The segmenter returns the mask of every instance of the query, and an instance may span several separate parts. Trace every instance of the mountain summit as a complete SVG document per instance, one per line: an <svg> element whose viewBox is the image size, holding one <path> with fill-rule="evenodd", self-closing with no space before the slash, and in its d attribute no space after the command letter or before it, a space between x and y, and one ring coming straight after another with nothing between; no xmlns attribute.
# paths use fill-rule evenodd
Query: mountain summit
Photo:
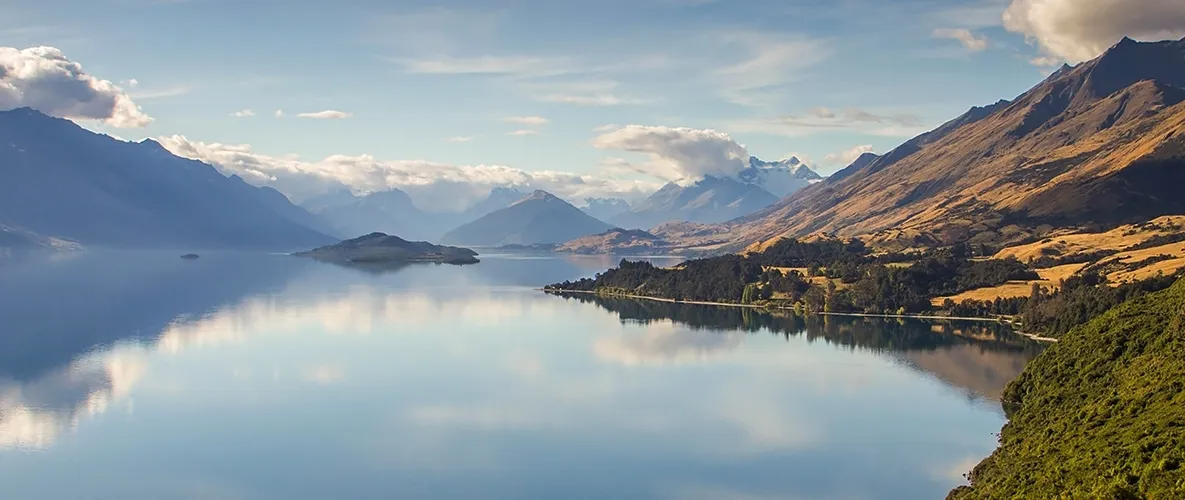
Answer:
<svg viewBox="0 0 1185 500"><path fill-rule="evenodd" d="M609 225L590 216L574 206L546 191L537 190L505 208L491 213L451 231L442 238L443 243L481 246L524 245L561 243L584 236L601 233L611 229Z"/></svg>
<svg viewBox="0 0 1185 500"><path fill-rule="evenodd" d="M846 235L874 234L877 239L924 238L942 242L965 241L1001 243L1032 236L1042 228L1116 224L1149 220L1160 215L1185 212L1185 199L1180 190L1185 178L1185 40L1148 43L1123 40L1097 59L1058 71L1017 99L977 108L877 158L850 167L728 228L747 242L820 231Z"/></svg>

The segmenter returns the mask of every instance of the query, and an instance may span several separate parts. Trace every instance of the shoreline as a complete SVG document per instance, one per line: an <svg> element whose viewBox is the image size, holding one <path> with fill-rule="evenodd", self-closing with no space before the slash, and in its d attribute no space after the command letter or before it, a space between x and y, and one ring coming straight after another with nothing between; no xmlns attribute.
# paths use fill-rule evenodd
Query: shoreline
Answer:
<svg viewBox="0 0 1185 500"><path fill-rule="evenodd" d="M610 297L655 301L669 303L767 310L791 310L794 308L783 306L771 306L704 301L696 301L678 300L660 297L626 294L599 294L595 291L577 290L554 290L536 289L545 293L565 293L595 295ZM900 319L945 320L986 322L1008 324L1000 319L973 317L965 317L930 315L901 315L858 313L821 312L811 314L823 316L864 317L873 318ZM1058 339L1020 331L1013 329L1013 333L1037 342L1048 343L1057 343Z"/></svg>

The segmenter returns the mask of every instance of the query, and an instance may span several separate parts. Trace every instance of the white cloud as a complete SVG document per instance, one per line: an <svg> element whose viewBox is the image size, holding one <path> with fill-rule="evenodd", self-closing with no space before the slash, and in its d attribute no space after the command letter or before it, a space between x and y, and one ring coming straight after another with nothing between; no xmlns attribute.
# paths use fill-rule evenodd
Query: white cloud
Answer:
<svg viewBox="0 0 1185 500"><path fill-rule="evenodd" d="M277 118L282 118L286 115L282 109L278 109L274 112L274 116Z"/></svg>
<svg viewBox="0 0 1185 500"><path fill-rule="evenodd" d="M716 41L733 50L732 63L716 68L712 76L720 87L722 97L733 103L749 106L762 106L780 98L779 88L800 78L804 70L823 61L831 55L832 49L820 40L763 32L742 31L719 34Z"/></svg>
<svg viewBox="0 0 1185 500"><path fill-rule="evenodd" d="M419 74L458 75L506 75L526 77L557 76L572 71L572 64L565 59L560 59L526 56L482 56L480 57L443 57L432 59L395 59L394 62L403 66L408 73Z"/></svg>
<svg viewBox="0 0 1185 500"><path fill-rule="evenodd" d="M522 130L517 130L505 133L510 136L538 136L539 132L535 130L525 129L520 129Z"/></svg>
<svg viewBox="0 0 1185 500"><path fill-rule="evenodd" d="M593 139L593 146L600 149L624 151L648 155L650 161L630 166L637 171L668 181L694 181L706 175L732 176L747 167L749 155L745 147L737 143L726 133L710 130L656 126L629 125L618 129L607 132Z"/></svg>
<svg viewBox="0 0 1185 500"><path fill-rule="evenodd" d="M579 200L589 197L620 197L633 200L651 194L662 185L656 182L618 179L602 174L581 174L557 171L529 171L501 165L455 165L425 161L381 160L368 155L356 156L333 155L318 161L303 161L298 158L269 156L254 152L250 146L198 142L179 135L156 138L162 145L179 156L201 160L214 165L224 172L237 174L253 184L272 186L297 199L309 197L343 185L356 191L371 192L397 188L407 191L422 208L433 210L461 209L483 197L494 187L514 187L525 190L543 189L570 200Z"/></svg>
<svg viewBox="0 0 1185 500"><path fill-rule="evenodd" d="M192 91L192 87L184 85L174 85L176 86L154 89L141 89L134 91L129 94L133 99L140 100L146 100L173 97L187 94Z"/></svg>
<svg viewBox="0 0 1185 500"><path fill-rule="evenodd" d="M933 31L932 36L936 38L949 39L957 40L968 50L974 52L985 50L988 46L988 40L986 36L977 36L967 29L938 28Z"/></svg>
<svg viewBox="0 0 1185 500"><path fill-rule="evenodd" d="M1073 63L1084 61L1096 57L1125 36L1146 40L1157 40L1185 37L1185 7L1180 0L1014 0L1003 14L1004 28L1024 35L1039 46L1045 56L1055 56Z"/></svg>
<svg viewBox="0 0 1185 500"><path fill-rule="evenodd" d="M322 119L344 119L352 117L351 113L334 110L323 110L323 111L303 113L298 114L297 117L301 118Z"/></svg>
<svg viewBox="0 0 1185 500"><path fill-rule="evenodd" d="M21 50L9 47L0 47L0 109L12 109L20 107L30 107L49 115L73 119L99 120L116 127L127 128L142 127L152 122L152 118L145 114L127 93L110 81L100 79L85 72L80 64L70 60L58 49L51 47L35 47Z"/></svg>
<svg viewBox="0 0 1185 500"><path fill-rule="evenodd" d="M475 137L469 136L454 136L456 137L451 137L447 139L448 142L459 143L465 143L473 141Z"/></svg>
<svg viewBox="0 0 1185 500"><path fill-rule="evenodd" d="M872 145L858 145L850 149L837 153L829 154L824 157L824 163L830 165L849 165L865 153L873 153L874 149Z"/></svg>
<svg viewBox="0 0 1185 500"><path fill-rule="evenodd" d="M815 108L803 114L795 114L771 117L737 120L730 123L729 128L737 131L791 137L799 137L825 131L851 131L881 136L902 137L910 137L926 131L921 118L913 114L903 113L880 114L853 107L849 107L841 110L833 110L829 108Z"/></svg>
<svg viewBox="0 0 1185 500"><path fill-rule="evenodd" d="M504 118L504 122L535 126L544 125L549 123L549 119L539 116L512 116Z"/></svg>
<svg viewBox="0 0 1185 500"><path fill-rule="evenodd" d="M244 109L235 112L231 114L231 116L240 118L247 117L251 117L255 116L255 112L250 109Z"/></svg>

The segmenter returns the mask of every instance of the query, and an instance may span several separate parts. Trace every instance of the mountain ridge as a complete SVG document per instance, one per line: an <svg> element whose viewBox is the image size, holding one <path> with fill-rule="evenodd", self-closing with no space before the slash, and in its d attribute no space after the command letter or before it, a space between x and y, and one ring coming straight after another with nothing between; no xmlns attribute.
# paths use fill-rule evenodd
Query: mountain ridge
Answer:
<svg viewBox="0 0 1185 500"><path fill-rule="evenodd" d="M536 190L509 206L491 213L451 231L441 238L441 243L480 246L530 245L537 244L559 244L577 238L610 230L612 226L589 215L567 202L544 190Z"/></svg>

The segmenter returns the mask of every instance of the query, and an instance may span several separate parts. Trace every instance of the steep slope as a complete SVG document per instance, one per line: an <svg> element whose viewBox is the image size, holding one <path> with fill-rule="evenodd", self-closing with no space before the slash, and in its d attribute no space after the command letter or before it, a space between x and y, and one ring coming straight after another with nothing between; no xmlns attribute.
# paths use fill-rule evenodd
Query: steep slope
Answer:
<svg viewBox="0 0 1185 500"><path fill-rule="evenodd" d="M587 255L592 254L604 254L613 253L619 255L635 255L659 252L660 253L666 252L669 244L661 238L642 230L630 230L615 228L607 232L586 236L569 241L557 247L556 251Z"/></svg>
<svg viewBox="0 0 1185 500"><path fill-rule="evenodd" d="M442 243L484 246L546 244L561 243L587 235L600 233L612 229L609 225L588 215L574 206L545 191L535 191L530 195L501 210L496 211L453 230L442 238Z"/></svg>
<svg viewBox="0 0 1185 500"><path fill-rule="evenodd" d="M0 220L47 237L64 238L88 245L178 247L224 247L284 249L323 244L333 239L300 223L301 213L276 191L252 187L237 177L227 178L207 164L175 156L154 141L126 142L88 131L67 120L52 118L27 108L0 113L0 215Z"/></svg>
<svg viewBox="0 0 1185 500"><path fill-rule="evenodd" d="M759 186L724 177L707 176L688 187L673 182L668 184L642 202L634 206L632 210L611 219L614 224L624 228L648 229L666 222L683 221L702 223L717 223L727 221L759 210L776 202L778 198Z"/></svg>
<svg viewBox="0 0 1185 500"><path fill-rule="evenodd" d="M1021 376L1009 385L1003 397L1010 419L1000 434L1000 448L971 471L971 485L955 489L948 499L1039 498L1185 498L1185 351L1185 280L1166 290L1137 298L1072 331L1027 366Z"/></svg>
<svg viewBox="0 0 1185 500"><path fill-rule="evenodd" d="M1185 50L1185 40L1142 44L1126 39L1095 60L1056 73L1015 100L976 109L871 161L850 168L728 228L745 243L820 231L846 235L874 235L883 239L928 237L940 242L962 241L975 235L979 242L997 243L1032 234L1043 226L1111 225L1148 220L1164 214L1185 213L1185 199L1178 191L1185 182Z"/></svg>

